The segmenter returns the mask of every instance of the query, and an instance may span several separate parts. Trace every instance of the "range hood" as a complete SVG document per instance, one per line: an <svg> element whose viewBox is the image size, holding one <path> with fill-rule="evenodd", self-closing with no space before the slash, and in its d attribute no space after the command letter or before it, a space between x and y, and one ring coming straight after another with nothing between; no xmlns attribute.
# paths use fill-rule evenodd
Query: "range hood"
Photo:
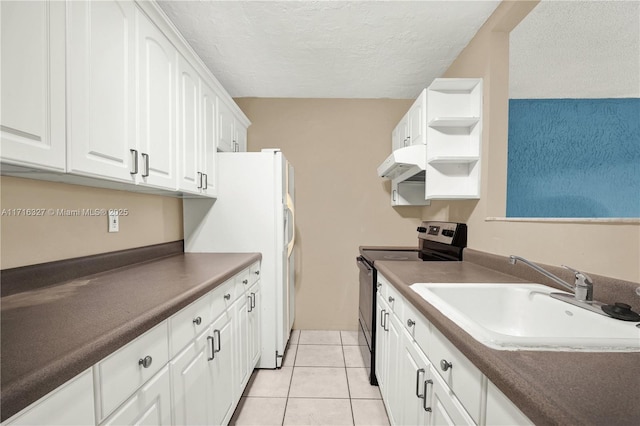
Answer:
<svg viewBox="0 0 640 426"><path fill-rule="evenodd" d="M420 174L424 175L426 167L426 144L418 144L397 149L383 161L381 165L377 168L377 172L380 177L386 178L391 180L402 181L409 180Z"/></svg>

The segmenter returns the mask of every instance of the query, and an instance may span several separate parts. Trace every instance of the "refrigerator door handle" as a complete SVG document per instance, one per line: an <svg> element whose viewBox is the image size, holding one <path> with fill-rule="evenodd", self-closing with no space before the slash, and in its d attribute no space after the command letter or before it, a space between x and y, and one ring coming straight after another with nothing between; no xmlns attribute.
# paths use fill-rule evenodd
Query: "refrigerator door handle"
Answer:
<svg viewBox="0 0 640 426"><path fill-rule="evenodd" d="M287 245L287 256L290 257L294 247L295 241L295 210L293 201L290 194L286 193L286 204L287 208L291 213L291 227L292 233L291 231L290 239Z"/></svg>

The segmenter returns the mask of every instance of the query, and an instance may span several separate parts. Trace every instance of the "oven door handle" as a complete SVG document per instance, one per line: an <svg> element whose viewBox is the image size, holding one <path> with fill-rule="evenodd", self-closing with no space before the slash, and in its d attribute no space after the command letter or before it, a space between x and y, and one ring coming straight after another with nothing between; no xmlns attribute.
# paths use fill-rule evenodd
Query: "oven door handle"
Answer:
<svg viewBox="0 0 640 426"><path fill-rule="evenodd" d="M357 259L358 266L362 265L369 275L373 270L369 265L364 259L362 256L358 256Z"/></svg>

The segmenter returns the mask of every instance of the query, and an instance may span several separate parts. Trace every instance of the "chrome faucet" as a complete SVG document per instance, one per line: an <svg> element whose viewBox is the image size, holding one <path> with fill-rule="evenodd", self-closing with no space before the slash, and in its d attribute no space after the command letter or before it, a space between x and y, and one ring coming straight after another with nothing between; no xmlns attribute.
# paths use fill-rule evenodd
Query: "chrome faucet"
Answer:
<svg viewBox="0 0 640 426"><path fill-rule="evenodd" d="M515 265L517 261L520 261L556 283L572 291L576 300L580 302L593 302L593 281L588 275L565 265L561 266L574 273L575 280L575 284L570 284L539 266L519 256L511 255L509 260L511 264Z"/></svg>

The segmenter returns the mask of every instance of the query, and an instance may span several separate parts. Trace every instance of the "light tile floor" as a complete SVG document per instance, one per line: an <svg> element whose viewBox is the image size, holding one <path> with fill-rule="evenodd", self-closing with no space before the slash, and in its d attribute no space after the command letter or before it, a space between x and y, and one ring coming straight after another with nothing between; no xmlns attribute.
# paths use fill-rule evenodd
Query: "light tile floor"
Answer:
<svg viewBox="0 0 640 426"><path fill-rule="evenodd" d="M255 370L231 421L231 425L373 425L389 425L388 420L378 387L369 385L358 343L357 332L349 331L327 331L293 330L282 366L280 370Z"/></svg>

